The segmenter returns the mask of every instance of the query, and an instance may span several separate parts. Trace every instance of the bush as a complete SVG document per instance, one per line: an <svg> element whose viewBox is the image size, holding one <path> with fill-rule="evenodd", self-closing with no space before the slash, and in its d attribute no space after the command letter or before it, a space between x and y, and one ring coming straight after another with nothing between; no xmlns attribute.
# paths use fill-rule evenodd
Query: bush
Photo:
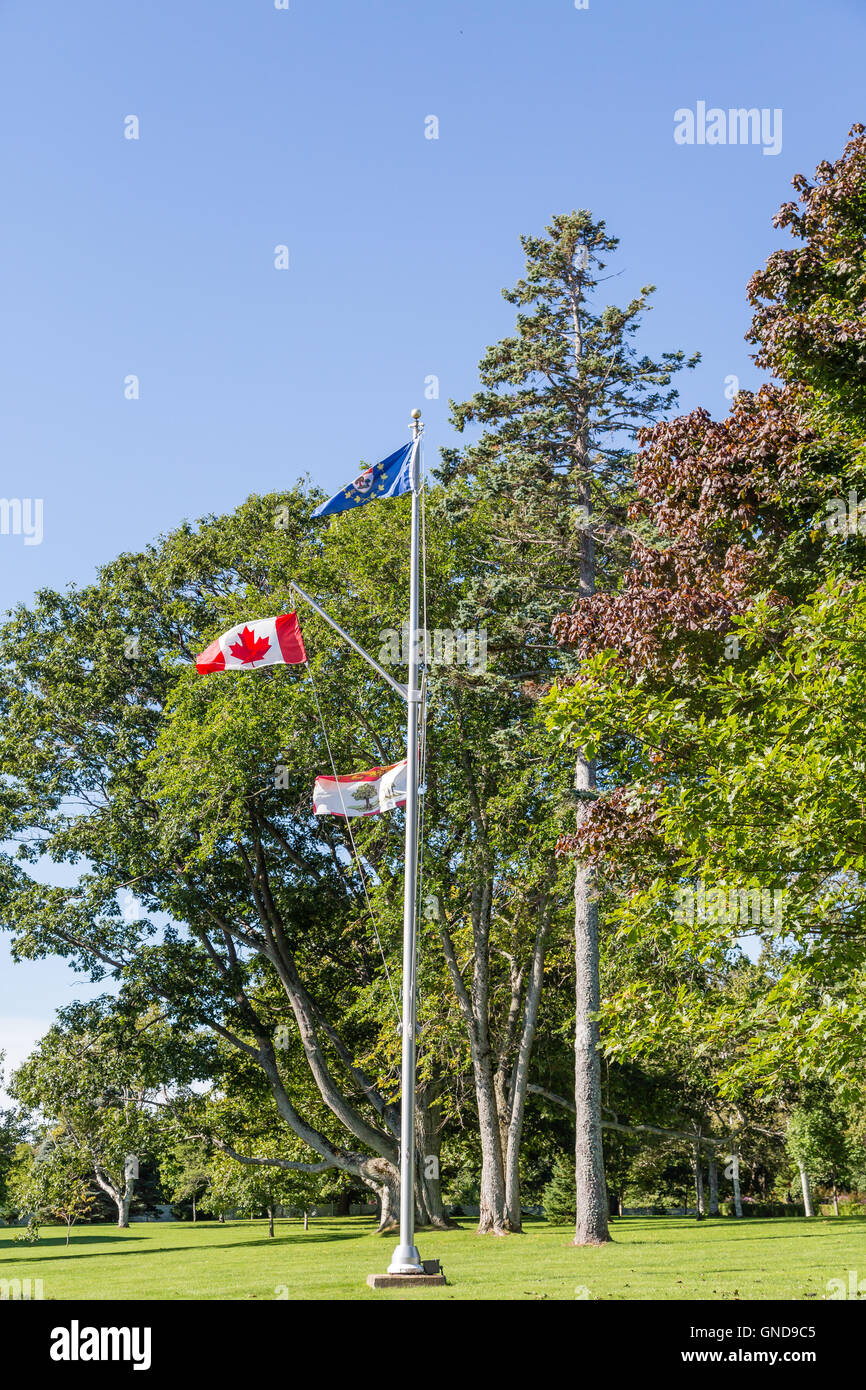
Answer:
<svg viewBox="0 0 866 1390"><path fill-rule="evenodd" d="M866 1203L859 1201L839 1201L839 1218L866 1215ZM834 1205L830 1202L819 1204L819 1211L822 1216L836 1217Z"/></svg>
<svg viewBox="0 0 866 1390"><path fill-rule="evenodd" d="M753 1217L768 1218L805 1216L805 1211L802 1202L792 1202L770 1201L766 1202L743 1200L742 1205L743 1217ZM736 1216L735 1205L731 1199L720 1204L725 1216Z"/></svg>

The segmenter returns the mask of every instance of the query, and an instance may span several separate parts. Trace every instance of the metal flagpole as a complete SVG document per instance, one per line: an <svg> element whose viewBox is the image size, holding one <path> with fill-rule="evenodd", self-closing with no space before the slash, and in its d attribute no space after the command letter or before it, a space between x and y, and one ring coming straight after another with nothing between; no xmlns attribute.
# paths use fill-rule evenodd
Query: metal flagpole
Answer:
<svg viewBox="0 0 866 1390"><path fill-rule="evenodd" d="M412 412L413 448L410 465L412 495L411 516L409 646L407 742L407 781L403 934L402 1046L400 1184L400 1238L388 1269L388 1274L423 1274L424 1270L414 1239L416 1016L416 957L417 911L419 732L420 696L418 674L419 574L421 411L415 408Z"/></svg>

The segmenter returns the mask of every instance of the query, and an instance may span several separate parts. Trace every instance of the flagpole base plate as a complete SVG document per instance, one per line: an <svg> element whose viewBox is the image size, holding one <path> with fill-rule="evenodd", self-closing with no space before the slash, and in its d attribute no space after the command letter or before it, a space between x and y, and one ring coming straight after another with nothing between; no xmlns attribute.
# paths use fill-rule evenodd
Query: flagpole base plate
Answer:
<svg viewBox="0 0 866 1390"><path fill-rule="evenodd" d="M443 1272L429 1274L422 1272L395 1274L389 1273L368 1275L366 1281L368 1286L375 1289L442 1286L448 1283Z"/></svg>
<svg viewBox="0 0 866 1390"><path fill-rule="evenodd" d="M438 1260L421 1261L414 1246L397 1246L391 1264L385 1274L372 1274L367 1277L367 1284L373 1288L442 1286L447 1283L445 1275Z"/></svg>

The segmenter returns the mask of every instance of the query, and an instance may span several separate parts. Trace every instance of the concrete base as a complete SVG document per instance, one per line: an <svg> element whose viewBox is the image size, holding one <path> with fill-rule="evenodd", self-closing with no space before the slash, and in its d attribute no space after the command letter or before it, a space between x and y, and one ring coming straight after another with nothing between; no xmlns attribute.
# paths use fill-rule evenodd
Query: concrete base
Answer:
<svg viewBox="0 0 866 1390"><path fill-rule="evenodd" d="M445 1285L447 1281L443 1272L433 1274L371 1274L367 1276L367 1283L371 1288L378 1289L401 1287L424 1287Z"/></svg>

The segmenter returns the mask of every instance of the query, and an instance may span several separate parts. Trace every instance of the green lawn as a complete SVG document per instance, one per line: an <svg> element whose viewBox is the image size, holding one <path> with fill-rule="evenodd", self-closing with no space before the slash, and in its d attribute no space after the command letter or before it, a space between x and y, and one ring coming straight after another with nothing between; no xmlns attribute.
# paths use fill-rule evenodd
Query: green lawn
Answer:
<svg viewBox="0 0 866 1390"><path fill-rule="evenodd" d="M383 1299L664 1299L825 1299L829 1279L848 1279L850 1269L866 1284L866 1218L797 1220L708 1220L702 1223L674 1218L624 1218L614 1223L615 1243L600 1249L571 1248L568 1229L530 1220L525 1235L502 1238L476 1236L468 1220L460 1231L419 1233L421 1256L441 1259L450 1283L445 1287L413 1291L373 1291L365 1285L366 1274L385 1270L395 1239L378 1237L369 1218L317 1218L305 1234L300 1221L279 1221L275 1238L269 1239L264 1221L134 1224L127 1232L104 1226L75 1227L69 1248L60 1227L46 1227L37 1246L13 1245L11 1228L4 1228L0 1242L0 1279L42 1278L44 1299Z"/></svg>

